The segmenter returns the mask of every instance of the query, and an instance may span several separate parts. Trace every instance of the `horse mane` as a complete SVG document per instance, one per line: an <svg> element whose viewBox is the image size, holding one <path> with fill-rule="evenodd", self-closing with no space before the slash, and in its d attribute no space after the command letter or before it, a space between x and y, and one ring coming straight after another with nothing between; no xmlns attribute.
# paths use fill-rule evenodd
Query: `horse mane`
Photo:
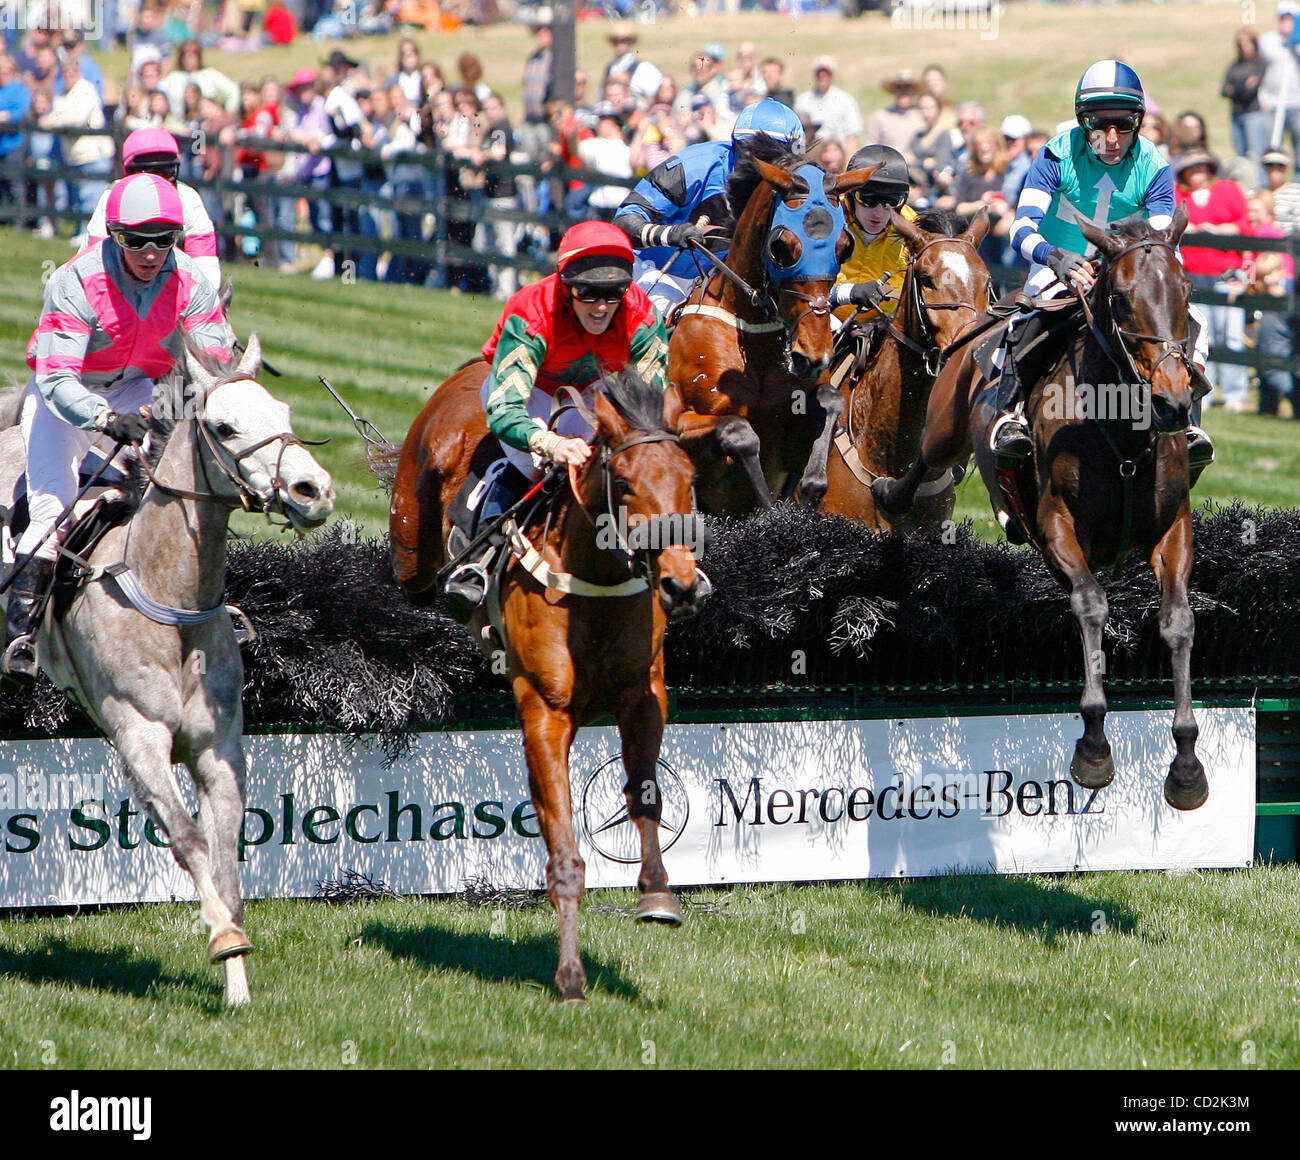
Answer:
<svg viewBox="0 0 1300 1160"><path fill-rule="evenodd" d="M811 160L807 155L791 151L781 142L762 134L759 134L735 147L735 159L733 169L727 181L726 196L728 207L734 219L738 220L757 188L763 184L763 178L754 162L755 158L790 171Z"/></svg>
<svg viewBox="0 0 1300 1160"><path fill-rule="evenodd" d="M654 384L632 369L604 376L608 397L624 421L639 431L655 433L666 430L663 413L664 401L663 395Z"/></svg>
<svg viewBox="0 0 1300 1160"><path fill-rule="evenodd" d="M914 224L918 228L930 233L937 234L947 237L956 237L965 231L969 223L960 215L950 210L931 209L921 213Z"/></svg>
<svg viewBox="0 0 1300 1160"><path fill-rule="evenodd" d="M1109 224L1110 231L1123 237L1136 241L1145 240L1149 238L1164 238L1164 231L1155 229L1147 218L1130 217Z"/></svg>

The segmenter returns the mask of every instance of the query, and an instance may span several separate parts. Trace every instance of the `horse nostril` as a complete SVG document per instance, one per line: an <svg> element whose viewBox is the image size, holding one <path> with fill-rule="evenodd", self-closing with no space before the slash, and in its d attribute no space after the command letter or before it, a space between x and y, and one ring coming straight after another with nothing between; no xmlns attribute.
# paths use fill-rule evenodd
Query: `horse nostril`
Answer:
<svg viewBox="0 0 1300 1160"><path fill-rule="evenodd" d="M302 481L294 484L290 489L295 498L301 500L309 502L315 501L319 496L319 490L316 485L308 481Z"/></svg>

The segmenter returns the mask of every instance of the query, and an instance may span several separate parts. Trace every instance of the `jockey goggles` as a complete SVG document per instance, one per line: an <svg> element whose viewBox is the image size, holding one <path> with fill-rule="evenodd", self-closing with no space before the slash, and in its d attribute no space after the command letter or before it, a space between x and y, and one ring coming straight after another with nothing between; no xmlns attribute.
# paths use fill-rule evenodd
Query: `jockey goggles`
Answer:
<svg viewBox="0 0 1300 1160"><path fill-rule="evenodd" d="M180 241L182 230L171 230L160 232L140 232L124 229L112 231L113 239L125 250L138 253L150 247L160 251L169 251Z"/></svg>
<svg viewBox="0 0 1300 1160"><path fill-rule="evenodd" d="M137 173L153 173L174 185L178 183L180 162L175 158L154 161L134 159L125 170L127 176Z"/></svg>
<svg viewBox="0 0 1300 1160"><path fill-rule="evenodd" d="M1113 127L1121 134L1129 134L1137 132L1141 125L1143 114L1139 112L1110 112L1084 113L1080 115L1080 122L1086 130L1105 132Z"/></svg>
<svg viewBox="0 0 1300 1160"><path fill-rule="evenodd" d="M619 302L623 300L631 283L619 283L617 284L573 284L570 288L575 299L586 304L591 304L601 302Z"/></svg>
<svg viewBox="0 0 1300 1160"><path fill-rule="evenodd" d="M853 197L858 204L868 209L886 206L896 209L900 208L906 203L907 191L897 192L887 192L863 188L854 192Z"/></svg>

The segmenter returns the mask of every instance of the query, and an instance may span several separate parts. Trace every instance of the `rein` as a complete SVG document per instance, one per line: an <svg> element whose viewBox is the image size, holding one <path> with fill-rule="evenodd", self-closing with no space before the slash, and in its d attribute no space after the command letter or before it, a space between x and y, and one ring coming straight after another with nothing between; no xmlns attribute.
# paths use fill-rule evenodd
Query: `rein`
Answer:
<svg viewBox="0 0 1300 1160"><path fill-rule="evenodd" d="M965 245L978 257L978 251L972 243L963 238L940 237L927 242L909 261L905 297L917 319L924 345L896 326L892 318L887 327L888 333L900 344L923 360L925 372L931 378L937 378L950 354L966 339L965 333L945 348L937 344L935 331L929 322L928 311L969 309L976 318L980 312L973 304L962 302L927 302L922 293L919 278L915 272L917 263L926 251L935 245L957 243Z"/></svg>

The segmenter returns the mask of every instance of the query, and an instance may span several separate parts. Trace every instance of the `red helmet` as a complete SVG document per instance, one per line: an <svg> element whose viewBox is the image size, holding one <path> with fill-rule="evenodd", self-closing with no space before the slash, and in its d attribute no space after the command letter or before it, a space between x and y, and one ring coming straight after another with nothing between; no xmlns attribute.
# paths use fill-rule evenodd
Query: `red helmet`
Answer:
<svg viewBox="0 0 1300 1160"><path fill-rule="evenodd" d="M106 209L106 223L110 229L136 230L146 225L175 230L183 229L184 217L180 197L175 187L164 179L152 173L139 173L124 178L112 185Z"/></svg>
<svg viewBox="0 0 1300 1160"><path fill-rule="evenodd" d="M623 230L609 222L594 220L580 223L570 228L562 237L558 253L557 266L560 281L567 285L625 285L631 282L634 256L630 240Z"/></svg>

